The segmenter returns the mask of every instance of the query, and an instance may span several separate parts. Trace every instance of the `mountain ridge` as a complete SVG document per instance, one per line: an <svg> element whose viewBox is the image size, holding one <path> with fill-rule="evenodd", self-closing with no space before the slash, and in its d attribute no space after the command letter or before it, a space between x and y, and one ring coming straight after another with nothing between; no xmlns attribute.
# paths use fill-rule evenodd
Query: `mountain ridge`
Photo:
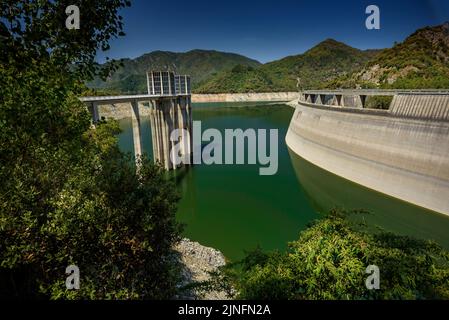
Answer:
<svg viewBox="0 0 449 320"><path fill-rule="evenodd" d="M145 92L146 88L145 72L150 68L159 68L172 67L178 74L191 74L193 93L231 93L297 91L298 81L302 89L367 88L449 88L449 21L441 25L418 29L403 41L395 44L392 48L361 50L331 38L327 38L301 54L287 56L264 64L239 54L214 50L194 49L186 52L156 51L144 54L134 59L126 59L124 68L120 69L105 82L95 81L91 87L112 89L122 93L130 93Z"/></svg>
<svg viewBox="0 0 449 320"><path fill-rule="evenodd" d="M321 83L329 81L351 72L361 69L378 51L372 50L363 50L357 49L338 41L334 39L328 38L301 54L288 56L281 59L266 63L256 68L235 67L231 70L224 71L212 78L195 89L196 93L249 92L274 91L288 91L297 90L298 77L301 79L301 87L306 88L318 87Z"/></svg>
<svg viewBox="0 0 449 320"><path fill-rule="evenodd" d="M402 42L396 44L391 48L384 49L359 72L346 77L342 77L325 85L332 88L341 87L361 87L374 88L378 87L383 88L417 89L422 88L449 88L449 21L443 24L429 27L420 28L409 36Z"/></svg>
<svg viewBox="0 0 449 320"><path fill-rule="evenodd" d="M189 74L192 78L192 85L194 86L199 82L223 70L231 68L238 64L255 67L261 64L260 62L235 53L223 52L215 50L194 49L184 52L175 52L158 50L143 54L133 59L129 58L121 59L123 66L118 68L105 82L98 78L86 84L91 88L99 90L107 90L119 93L141 93L146 91L146 71L151 68L156 69L164 69L168 68L175 69L178 74Z"/></svg>

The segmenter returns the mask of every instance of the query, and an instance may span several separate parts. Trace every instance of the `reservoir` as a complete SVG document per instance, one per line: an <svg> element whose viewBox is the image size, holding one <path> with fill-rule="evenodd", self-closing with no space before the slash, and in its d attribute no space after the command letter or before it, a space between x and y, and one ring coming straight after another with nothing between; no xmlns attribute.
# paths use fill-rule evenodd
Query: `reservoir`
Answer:
<svg viewBox="0 0 449 320"><path fill-rule="evenodd" d="M368 213L354 215L351 219L364 220L373 232L381 228L401 234L434 240L449 250L449 218L445 216L407 203L358 185L319 168L299 157L289 150L285 143L285 137L294 109L282 104L250 103L206 103L193 105L193 119L202 121L202 129L215 128L223 133L225 129L278 129L279 139L278 172L271 176L259 176L259 165L208 165L202 164L179 169L168 173L175 181L181 197L178 207L177 217L180 222L185 224L184 236L221 251L229 259L233 261L243 257L245 251L253 249L258 246L265 250L286 250L288 242L297 239L301 230L305 229L310 222L321 217L332 208L363 209ZM123 131L119 137L119 146L123 151L133 152L131 119L122 119L119 123ZM148 118L142 118L142 135L144 151L151 157L151 133Z"/></svg>

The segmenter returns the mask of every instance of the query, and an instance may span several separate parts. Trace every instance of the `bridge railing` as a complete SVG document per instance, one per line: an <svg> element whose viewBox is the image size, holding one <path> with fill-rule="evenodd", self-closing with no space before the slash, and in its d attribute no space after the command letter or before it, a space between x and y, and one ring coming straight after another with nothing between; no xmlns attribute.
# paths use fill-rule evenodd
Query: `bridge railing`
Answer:
<svg viewBox="0 0 449 320"><path fill-rule="evenodd" d="M335 94L350 95L386 95L409 94L445 94L445 95L449 94L449 89L337 89L329 90L324 89L320 90L304 90L299 93L306 94L326 94L331 95Z"/></svg>
<svg viewBox="0 0 449 320"><path fill-rule="evenodd" d="M412 95L417 96L449 96L449 89L415 89L411 90L401 89L337 89L335 90L304 90L299 92L299 101L314 105L324 105L340 107L367 108L374 108L389 109L392 97ZM388 99L379 100L374 102L375 106L369 97L374 97L377 96L390 97L390 100Z"/></svg>

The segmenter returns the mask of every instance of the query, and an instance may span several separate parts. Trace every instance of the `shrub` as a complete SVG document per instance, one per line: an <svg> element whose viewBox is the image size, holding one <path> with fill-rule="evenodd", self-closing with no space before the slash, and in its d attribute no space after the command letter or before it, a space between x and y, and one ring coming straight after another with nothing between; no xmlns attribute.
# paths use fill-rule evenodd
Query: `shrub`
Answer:
<svg viewBox="0 0 449 320"><path fill-rule="evenodd" d="M434 243L384 232L369 234L347 220L345 213L334 210L330 214L301 233L299 239L291 243L287 252L262 253L259 249L252 252L240 263L240 272L225 271L228 281L236 288L236 297L242 299L449 299L449 253ZM380 290L368 290L364 284L368 275L364 272L369 264L380 267Z"/></svg>

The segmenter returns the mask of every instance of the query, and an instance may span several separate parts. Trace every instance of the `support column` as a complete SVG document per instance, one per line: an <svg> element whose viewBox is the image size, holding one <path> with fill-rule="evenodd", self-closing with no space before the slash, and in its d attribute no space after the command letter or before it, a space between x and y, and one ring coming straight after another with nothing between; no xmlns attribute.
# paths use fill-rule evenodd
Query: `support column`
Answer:
<svg viewBox="0 0 449 320"><path fill-rule="evenodd" d="M100 120L99 118L98 103L94 102L89 105L89 110L91 114L92 118L92 122L94 125Z"/></svg>
<svg viewBox="0 0 449 320"><path fill-rule="evenodd" d="M187 126L186 120L187 122L187 113L186 108L185 101L183 97L178 97L177 100L178 125L179 129L181 129L184 135L185 131L189 132L188 131ZM189 138L188 137L183 135L181 138L180 145L181 154L184 156L187 154L187 150L188 146L187 146Z"/></svg>
<svg viewBox="0 0 449 320"><path fill-rule="evenodd" d="M322 95L324 94L320 95L321 104L325 105L326 103L326 95Z"/></svg>
<svg viewBox="0 0 449 320"><path fill-rule="evenodd" d="M169 101L165 99L161 101L161 115L162 115L161 119L162 137L163 147L164 163L164 167L168 170L172 169L172 164L170 160L170 153L171 149L170 136L169 126L170 118L170 105Z"/></svg>
<svg viewBox="0 0 449 320"><path fill-rule="evenodd" d="M132 101L131 104L132 126L133 132L134 152L137 166L138 165L139 165L138 159L142 154L142 148L141 131L141 127L139 109L138 102L136 101Z"/></svg>
<svg viewBox="0 0 449 320"><path fill-rule="evenodd" d="M191 97L190 95L185 97L186 101L187 119L188 126L187 127L189 134L189 140L187 152L190 158L190 163L193 164L193 120L191 102Z"/></svg>
<svg viewBox="0 0 449 320"><path fill-rule="evenodd" d="M157 157L154 159L162 165L164 165L165 161L164 153L163 151L164 145L163 147L162 130L162 112L161 105L160 101L155 101L154 105L155 115L155 133L157 149Z"/></svg>
<svg viewBox="0 0 449 320"><path fill-rule="evenodd" d="M344 100L342 95L335 95L336 100L337 104L337 106L344 106Z"/></svg>
<svg viewBox="0 0 449 320"><path fill-rule="evenodd" d="M178 115L176 107L176 98L172 98L167 101L168 105L169 114L168 121L168 134L170 150L170 157L169 159L171 168L176 169L177 167L173 161L171 160L175 158L175 149L174 147L177 142L172 140L171 136L174 130L178 129Z"/></svg>
<svg viewBox="0 0 449 320"><path fill-rule="evenodd" d="M364 95L360 95L360 97L362 108L365 108L366 102L366 97L368 96Z"/></svg>
<svg viewBox="0 0 449 320"><path fill-rule="evenodd" d="M166 170L176 169L171 160L175 155L174 145L179 143L181 156L188 156L192 164L192 128L191 110L190 101L190 97L181 96L176 98L167 98L153 101L152 103L150 119L152 127L152 136L154 159L155 162L160 162ZM179 141L172 141L170 137L172 132L177 129L183 129L190 133L187 137L182 136Z"/></svg>
<svg viewBox="0 0 449 320"><path fill-rule="evenodd" d="M158 145L157 147L158 142L156 136L156 126L155 113L153 101L149 102L150 111L149 116L150 114L150 123L151 137L152 145L153 159L155 163L157 162L158 152Z"/></svg>

